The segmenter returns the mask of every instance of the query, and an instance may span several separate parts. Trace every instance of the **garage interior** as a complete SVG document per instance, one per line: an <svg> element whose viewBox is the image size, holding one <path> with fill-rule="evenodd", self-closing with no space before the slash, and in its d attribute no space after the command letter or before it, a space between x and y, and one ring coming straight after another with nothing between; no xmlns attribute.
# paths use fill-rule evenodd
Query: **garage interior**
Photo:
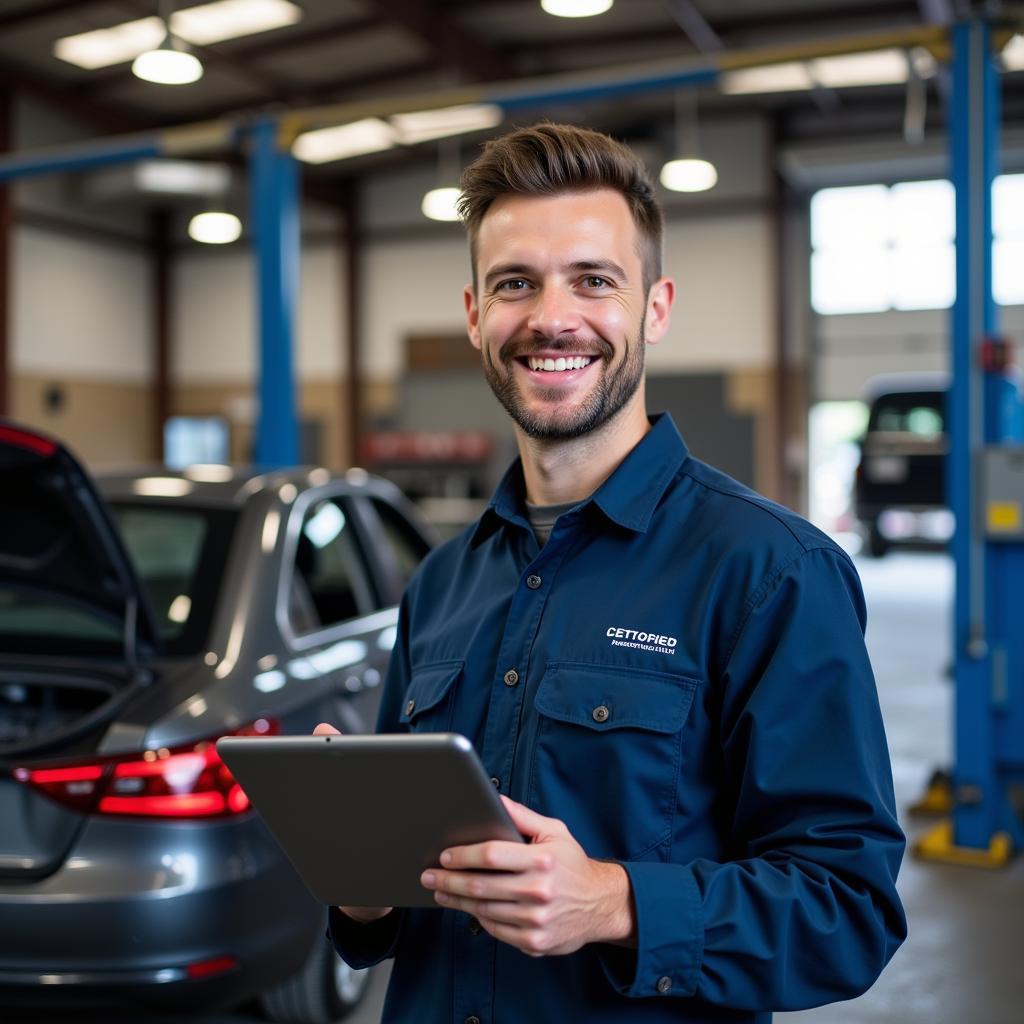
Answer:
<svg viewBox="0 0 1024 1024"><path fill-rule="evenodd" d="M594 17L554 17L536 0L283 0L272 26L204 37L174 18L204 4L121 0L6 0L0 4L0 416L66 442L89 468L219 463L361 467L397 482L445 535L477 517L515 450L507 419L481 382L477 354L465 340L461 292L469 273L463 226L424 214L426 193L452 187L486 138L541 119L590 125L629 143L656 174L670 160L699 158L714 165L716 181L703 191L658 190L666 214L666 267L680 288L670 336L648 353L648 408L670 410L694 454L816 522L854 555L868 597L868 640L886 721L902 824L922 855L908 854L900 876L911 936L874 988L859 1000L775 1018L835 1024L1018 1021L1024 988L1016 960L1022 883L1018 781L1024 761L1024 661L1014 629L1024 532L1012 508L1024 499L1019 408L995 386L1024 336L1024 6L939 0L619 0ZM873 557L854 508L854 473L878 374L946 381L949 503L936 520L889 516L883 557ZM202 68L197 81L174 85L142 80L131 68L147 30L161 40L168 20ZM241 234L215 245L198 241L197 214L234 214ZM353 1022L378 1020L387 972L378 972ZM63 1007L40 1020L138 1020L138 1016ZM261 1019L246 1006L190 1019L225 1024ZM0 1019L20 1018L0 1001Z"/></svg>

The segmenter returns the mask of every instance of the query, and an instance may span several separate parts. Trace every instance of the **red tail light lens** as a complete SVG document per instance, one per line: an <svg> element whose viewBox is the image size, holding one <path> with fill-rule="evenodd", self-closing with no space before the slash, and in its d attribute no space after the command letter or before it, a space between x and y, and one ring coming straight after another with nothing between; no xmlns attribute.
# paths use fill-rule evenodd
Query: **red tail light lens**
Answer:
<svg viewBox="0 0 1024 1024"><path fill-rule="evenodd" d="M36 769L20 767L13 772L16 779L42 792L59 803L81 813L162 818L205 818L237 815L249 810L249 800L217 754L215 747L216 737L187 747L147 750L141 756L103 759L85 764L70 764ZM229 734L234 736L279 734L280 727L276 720L260 719Z"/></svg>
<svg viewBox="0 0 1024 1024"><path fill-rule="evenodd" d="M0 443L9 445L33 452L44 457L49 457L56 451L57 445L50 440L16 428L0 425Z"/></svg>

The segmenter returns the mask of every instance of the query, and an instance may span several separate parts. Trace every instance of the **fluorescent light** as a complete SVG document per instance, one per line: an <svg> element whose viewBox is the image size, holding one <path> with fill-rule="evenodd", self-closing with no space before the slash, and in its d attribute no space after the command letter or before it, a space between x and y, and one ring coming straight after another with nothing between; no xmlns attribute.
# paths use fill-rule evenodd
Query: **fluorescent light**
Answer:
<svg viewBox="0 0 1024 1024"><path fill-rule="evenodd" d="M136 479L132 485L132 489L135 494L140 496L171 497L179 497L189 494L193 489L193 485L190 481L175 477L149 477Z"/></svg>
<svg viewBox="0 0 1024 1024"><path fill-rule="evenodd" d="M500 124L504 115L501 107L495 104L481 103L455 106L446 108L393 115L389 120L397 133L398 141L406 145L413 145L426 141L467 132L492 128Z"/></svg>
<svg viewBox="0 0 1024 1024"><path fill-rule="evenodd" d="M183 475L192 480L199 482L226 482L231 480L235 474L231 466L220 464L194 464L183 470Z"/></svg>
<svg viewBox="0 0 1024 1024"><path fill-rule="evenodd" d="M613 0L541 0L541 6L544 11L555 16L571 18L596 16L606 12L613 6Z"/></svg>
<svg viewBox="0 0 1024 1024"><path fill-rule="evenodd" d="M265 31L295 23L302 17L301 8L287 0L218 0L173 13L169 25L173 34L192 43L203 45ZM161 18L154 16L122 23L105 29L100 29L61 38L54 45L54 55L62 60L90 70L130 61L142 53L158 48L166 33L166 27Z"/></svg>
<svg viewBox="0 0 1024 1024"><path fill-rule="evenodd" d="M143 161L135 165L134 173L136 187L142 191L169 194L201 195L220 194L226 191L230 184L230 170L227 165L196 161L160 159Z"/></svg>
<svg viewBox="0 0 1024 1024"><path fill-rule="evenodd" d="M715 185L718 178L717 171L713 164L705 160L692 158L668 161L663 167L660 174L661 185L670 190L681 192L695 192L706 191Z"/></svg>
<svg viewBox="0 0 1024 1024"><path fill-rule="evenodd" d="M210 44L295 24L302 18L302 9L288 0L218 0L211 3L176 11L171 17L171 29L183 38L200 45Z"/></svg>
<svg viewBox="0 0 1024 1024"><path fill-rule="evenodd" d="M429 191L424 195L421 205L421 209L424 215L431 219L441 221L456 221L461 219L456 206L462 191L456 187L441 187Z"/></svg>
<svg viewBox="0 0 1024 1024"><path fill-rule="evenodd" d="M58 39L54 45L54 55L60 59L86 69L91 70L132 60L140 54L158 47L166 35L166 27L160 18L155 16L124 23L107 29L100 29Z"/></svg>
<svg viewBox="0 0 1024 1024"><path fill-rule="evenodd" d="M139 54L132 63L132 71L135 76L143 80L157 84L168 85L179 85L190 84L200 79L203 74L203 67L200 61L193 55L175 47L172 39L170 35L159 47Z"/></svg>
<svg viewBox="0 0 1024 1024"><path fill-rule="evenodd" d="M808 90L814 85L807 65L799 62L788 62L727 72L720 76L721 91L727 94L748 94Z"/></svg>
<svg viewBox="0 0 1024 1024"><path fill-rule="evenodd" d="M192 216L188 226L188 234L195 241L210 244L226 244L237 240L241 234L241 222L238 217L230 213L219 211L208 211Z"/></svg>
<svg viewBox="0 0 1024 1024"><path fill-rule="evenodd" d="M807 62L789 62L727 72L720 76L720 90L727 94L748 94L808 90L818 85L830 88L866 86L905 83L908 77L907 57L903 50L890 49L820 58ZM931 78L936 72L935 60L927 50L915 47L910 54L916 73L924 78Z"/></svg>
<svg viewBox="0 0 1024 1024"><path fill-rule="evenodd" d="M1007 71L1019 71L1024 70L1024 34L1017 34L1012 37L1002 51L1001 55L1003 64Z"/></svg>
<svg viewBox="0 0 1024 1024"><path fill-rule="evenodd" d="M293 146L293 154L302 161L317 164L387 150L397 144L395 129L388 123L376 118L369 118L343 125L319 129L304 133L297 138Z"/></svg>
<svg viewBox="0 0 1024 1024"><path fill-rule="evenodd" d="M905 83L908 77L907 57L899 48L827 57L811 60L811 73L816 82L827 88L866 86Z"/></svg>

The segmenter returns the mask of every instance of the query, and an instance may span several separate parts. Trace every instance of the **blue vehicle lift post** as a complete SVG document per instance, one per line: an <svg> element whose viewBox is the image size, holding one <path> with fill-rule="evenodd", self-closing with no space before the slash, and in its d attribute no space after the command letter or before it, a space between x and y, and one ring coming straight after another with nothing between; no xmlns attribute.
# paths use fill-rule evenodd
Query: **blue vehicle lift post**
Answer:
<svg viewBox="0 0 1024 1024"><path fill-rule="evenodd" d="M1009 801L1009 783L1024 770L1024 642L1010 612L1019 602L1020 581L1024 581L1024 526L1015 532L1013 502L1000 501L990 485L990 455L1011 458L1019 451L1024 469L1024 450L1008 443L1019 440L1020 399L1002 364L987 357L997 330L997 311L992 292L992 184L997 173L1000 114L999 77L992 45L992 27L978 16L954 26L950 138L951 169L956 198L956 296L952 319L952 380L948 402L950 449L947 465L947 492L956 523L952 549L956 570L953 649L955 673L953 803L952 820L942 823L917 843L917 853L932 860L997 867L1007 861L1014 847L1024 846L1024 830ZM993 508L1009 528L993 532ZM1011 469L1009 495L1012 500L1017 477Z"/></svg>
<svg viewBox="0 0 1024 1024"><path fill-rule="evenodd" d="M282 132L276 119L259 120L250 130L250 192L251 216L256 246L256 286L259 332L259 411L255 443L255 462L267 465L291 465L300 461L294 375L294 344L299 282L300 240L299 209L299 174L296 161L287 145L282 145Z"/></svg>

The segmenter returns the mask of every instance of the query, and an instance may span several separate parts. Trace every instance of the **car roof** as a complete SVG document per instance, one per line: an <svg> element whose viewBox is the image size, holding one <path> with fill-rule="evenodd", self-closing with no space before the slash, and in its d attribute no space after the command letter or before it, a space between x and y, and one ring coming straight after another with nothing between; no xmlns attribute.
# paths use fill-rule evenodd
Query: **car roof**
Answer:
<svg viewBox="0 0 1024 1024"><path fill-rule="evenodd" d="M163 466L154 465L98 472L93 476L100 490L107 500L175 500L214 506L241 508L256 494L278 490L290 483L300 492L331 483L342 484L341 489L349 493L366 492L382 494L391 491L393 486L357 467L340 474L321 467L268 468L256 466L196 465L180 470L170 470Z"/></svg>
<svg viewBox="0 0 1024 1024"><path fill-rule="evenodd" d="M950 385L950 375L942 371L920 371L916 372L888 373L878 375L865 382L863 396L865 401L870 402L884 395L902 393L947 391Z"/></svg>

